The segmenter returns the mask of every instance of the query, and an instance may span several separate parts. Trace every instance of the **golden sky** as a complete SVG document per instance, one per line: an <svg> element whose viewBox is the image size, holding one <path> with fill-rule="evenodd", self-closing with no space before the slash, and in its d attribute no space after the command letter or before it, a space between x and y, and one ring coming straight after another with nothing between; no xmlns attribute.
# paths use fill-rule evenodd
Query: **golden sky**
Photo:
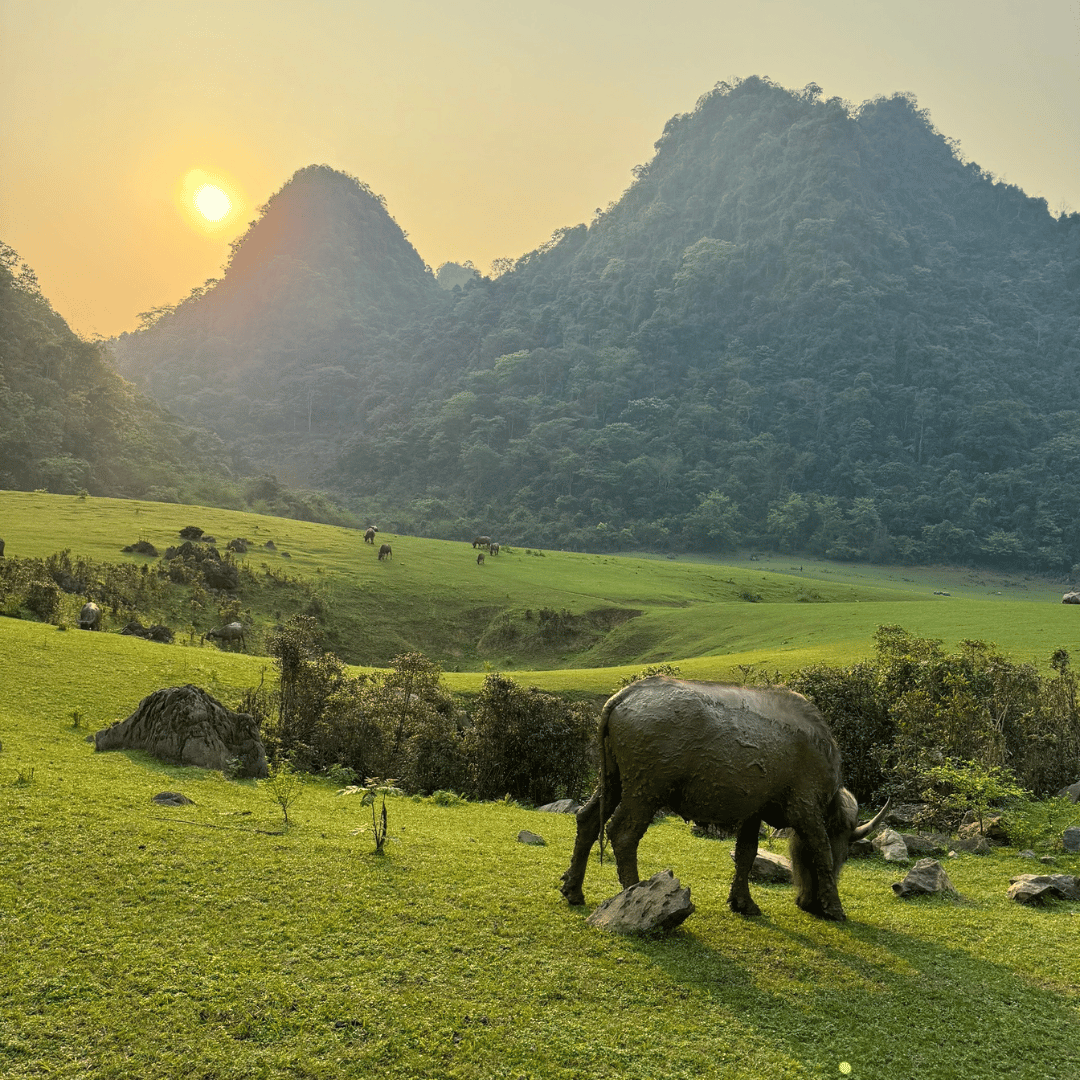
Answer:
<svg viewBox="0 0 1080 1080"><path fill-rule="evenodd" d="M390 211L429 266L470 259L484 271L497 256L518 256L619 198L672 115L689 110L718 81L758 74L794 89L812 82L853 103L902 90L914 93L941 132L958 141L966 158L1047 201L1052 211L1080 210L1080 8L1076 0L586 0L442 0L0 0L0 236L35 269L44 292L79 333L108 335L136 327L138 312L178 300L224 267L230 243L297 168L321 162L353 174L384 196ZM215 224L193 210L194 192L209 183L225 192L233 209Z"/></svg>

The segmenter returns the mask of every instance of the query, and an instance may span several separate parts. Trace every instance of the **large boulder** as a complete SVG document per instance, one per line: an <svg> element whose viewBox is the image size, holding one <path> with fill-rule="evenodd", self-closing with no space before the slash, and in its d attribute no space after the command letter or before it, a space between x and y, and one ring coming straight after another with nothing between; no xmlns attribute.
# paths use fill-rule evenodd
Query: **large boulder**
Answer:
<svg viewBox="0 0 1080 1080"><path fill-rule="evenodd" d="M589 925L611 932L625 934L644 933L657 930L670 930L682 923L696 909L691 901L689 888L683 889L672 871L668 869L630 887L601 904L586 920Z"/></svg>
<svg viewBox="0 0 1080 1080"><path fill-rule="evenodd" d="M1064 850L1068 853L1076 853L1080 852L1080 826L1069 826L1063 831L1062 840Z"/></svg>
<svg viewBox="0 0 1080 1080"><path fill-rule="evenodd" d="M892 887L895 894L900 897L941 894L958 895L941 863L934 859L927 858L919 860L902 881L894 883Z"/></svg>
<svg viewBox="0 0 1080 1080"><path fill-rule="evenodd" d="M1007 897L1019 903L1035 906L1040 906L1051 900L1080 900L1080 879L1071 875L1038 875L1024 874L1010 879L1010 887L1007 891Z"/></svg>
<svg viewBox="0 0 1080 1080"><path fill-rule="evenodd" d="M891 862L907 862L910 856L905 842L899 833L892 829L883 829L873 837L873 845L882 855L885 860Z"/></svg>
<svg viewBox="0 0 1080 1080"><path fill-rule="evenodd" d="M1072 591L1063 595L1062 602L1064 604L1075 604L1080 605L1080 591Z"/></svg>
<svg viewBox="0 0 1080 1080"><path fill-rule="evenodd" d="M256 722L249 714L232 711L203 690L190 684L158 690L144 698L130 717L96 733L93 738L96 750L140 749L169 764L186 765L231 772L235 775L261 777L268 776L266 756Z"/></svg>
<svg viewBox="0 0 1080 1080"><path fill-rule="evenodd" d="M1057 796L1067 798L1074 803L1080 802L1080 781L1077 782L1062 789L1057 792Z"/></svg>

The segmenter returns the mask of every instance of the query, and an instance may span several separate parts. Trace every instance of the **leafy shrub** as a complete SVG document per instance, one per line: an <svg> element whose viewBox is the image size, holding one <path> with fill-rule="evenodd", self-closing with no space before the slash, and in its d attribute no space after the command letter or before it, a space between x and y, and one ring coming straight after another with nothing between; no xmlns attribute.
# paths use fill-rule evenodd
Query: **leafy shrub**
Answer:
<svg viewBox="0 0 1080 1080"><path fill-rule="evenodd" d="M591 768L590 753L597 720L589 707L570 703L534 688L526 690L500 673L486 677L466 740L470 787L476 798L491 799L505 794L538 805L560 797L579 794L586 784Z"/></svg>

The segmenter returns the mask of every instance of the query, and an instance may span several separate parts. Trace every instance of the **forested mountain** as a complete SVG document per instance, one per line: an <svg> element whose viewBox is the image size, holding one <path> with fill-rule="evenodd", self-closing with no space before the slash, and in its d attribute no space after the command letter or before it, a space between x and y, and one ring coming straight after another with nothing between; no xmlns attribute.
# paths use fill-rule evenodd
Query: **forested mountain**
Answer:
<svg viewBox="0 0 1080 1080"><path fill-rule="evenodd" d="M79 339L41 294L34 275L11 248L0 243L0 487L145 498L168 501L185 496L215 500L221 497L221 484L229 479L229 454L218 437L168 416L161 406L139 394L119 376L103 345Z"/></svg>
<svg viewBox="0 0 1080 1080"><path fill-rule="evenodd" d="M795 93L754 77L707 93L692 113L673 118L622 198L586 224L562 230L499 276L441 290L376 197L356 181L323 167L302 170L268 205L236 249L224 278L116 346L125 373L141 374L160 399L266 459L310 469L335 456L323 479L400 529L455 536L479 526L511 542L599 549L638 546L715 550L746 543L852 558L987 561L1065 573L1080 560L1080 214L1053 217L1044 205L965 160L907 95L850 106L811 87Z"/></svg>

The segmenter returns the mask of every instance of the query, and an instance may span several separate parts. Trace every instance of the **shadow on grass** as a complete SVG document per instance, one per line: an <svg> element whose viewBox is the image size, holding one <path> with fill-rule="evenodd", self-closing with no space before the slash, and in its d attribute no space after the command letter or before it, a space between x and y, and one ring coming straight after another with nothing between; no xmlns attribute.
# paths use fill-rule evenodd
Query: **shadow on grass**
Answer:
<svg viewBox="0 0 1080 1080"><path fill-rule="evenodd" d="M689 923L663 938L628 939L645 960L666 972L679 996L694 997L707 1008L734 1014L756 1034L817 1074L830 1075L845 1061L859 1077L933 1076L952 1077L1080 1075L1080 1040L1076 1023L1080 984L1061 969L1071 997L998 963L975 956L963 948L853 921L835 927L809 922L806 933L765 915L749 921L733 915L732 950L698 939Z"/></svg>

